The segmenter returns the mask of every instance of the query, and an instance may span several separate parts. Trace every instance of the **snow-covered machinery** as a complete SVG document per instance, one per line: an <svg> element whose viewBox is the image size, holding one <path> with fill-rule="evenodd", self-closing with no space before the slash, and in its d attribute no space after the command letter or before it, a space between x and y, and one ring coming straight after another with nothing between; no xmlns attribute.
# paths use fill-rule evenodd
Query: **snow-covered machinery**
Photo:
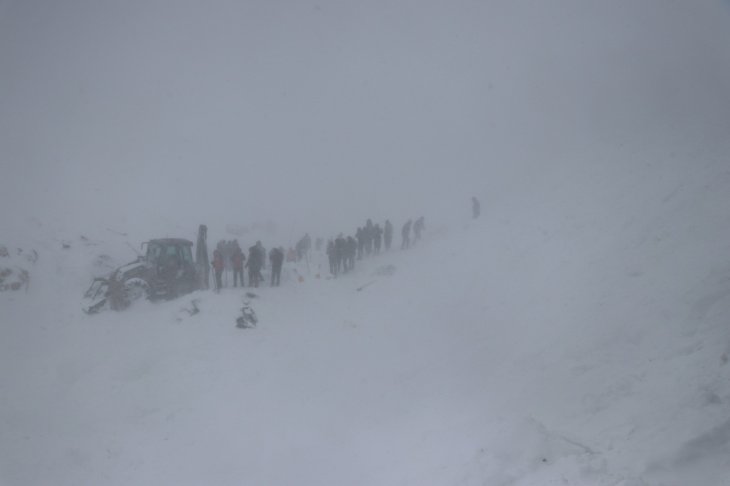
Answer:
<svg viewBox="0 0 730 486"><path fill-rule="evenodd" d="M107 307L113 310L123 310L136 300L141 298L156 299L170 299L205 287L208 271L206 261L193 262L192 249L193 243L189 240L177 238L165 238L151 240L142 244L142 249L147 251L134 261L115 269L107 278L95 278L84 296L92 302L84 309L87 314L97 313ZM205 226L201 225L198 241L197 256L204 255L207 261L206 234Z"/></svg>

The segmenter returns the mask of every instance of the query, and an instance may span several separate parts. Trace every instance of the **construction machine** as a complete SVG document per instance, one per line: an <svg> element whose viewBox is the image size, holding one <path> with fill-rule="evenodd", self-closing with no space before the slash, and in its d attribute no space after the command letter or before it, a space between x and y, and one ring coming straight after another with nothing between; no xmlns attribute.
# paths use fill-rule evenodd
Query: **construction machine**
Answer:
<svg viewBox="0 0 730 486"><path fill-rule="evenodd" d="M90 300L90 305L83 310L88 314L94 314L106 308L114 310L124 310L136 300L146 298L151 300L172 299L199 289L207 288L209 269L207 251L207 228L201 224L198 237L197 260L193 261L192 242L182 238L164 238L150 240L141 244L142 252L136 260L114 270L107 277L94 279L83 297Z"/></svg>

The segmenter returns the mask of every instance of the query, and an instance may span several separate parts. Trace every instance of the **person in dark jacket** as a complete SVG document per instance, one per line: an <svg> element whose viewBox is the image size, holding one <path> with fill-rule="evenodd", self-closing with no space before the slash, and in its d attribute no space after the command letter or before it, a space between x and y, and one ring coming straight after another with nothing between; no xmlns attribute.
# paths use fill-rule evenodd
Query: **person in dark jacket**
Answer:
<svg viewBox="0 0 730 486"><path fill-rule="evenodd" d="M235 245L231 256L231 260L233 268L233 279L234 287L237 287L238 280L240 280L241 287L244 287L244 275L243 277L244 262L246 258L237 241L235 241Z"/></svg>
<svg viewBox="0 0 730 486"><path fill-rule="evenodd" d="M330 272L333 276L336 275L336 252L335 245L334 241L330 239L328 242L326 252L328 256L329 264L330 268Z"/></svg>
<svg viewBox="0 0 730 486"><path fill-rule="evenodd" d="M390 250L393 234L393 227L392 223L387 219L384 226L384 245L386 251Z"/></svg>
<svg viewBox="0 0 730 486"><path fill-rule="evenodd" d="M401 249L408 249L410 245L410 233L412 224L412 220L409 219L402 227L402 242Z"/></svg>
<svg viewBox="0 0 730 486"><path fill-rule="evenodd" d="M342 234L339 234L335 241L336 268L336 276L343 268L346 250L346 242Z"/></svg>
<svg viewBox="0 0 730 486"><path fill-rule="evenodd" d="M371 256L373 248L374 232L374 228L371 220L368 218L366 224L363 230L365 238L365 251L366 255Z"/></svg>
<svg viewBox="0 0 730 486"><path fill-rule="evenodd" d="M347 271L353 270L357 251L358 245L357 241L352 236L348 236L346 242L346 265Z"/></svg>
<svg viewBox="0 0 730 486"><path fill-rule="evenodd" d="M260 241L257 241L257 243L249 248L249 257L246 266L248 267L249 275L249 286L254 287L258 287L261 279L261 270L263 266L263 261L265 258L265 253L263 253L263 247Z"/></svg>
<svg viewBox="0 0 730 486"><path fill-rule="evenodd" d="M271 286L279 286L281 273L284 257L284 251L283 247L273 247L269 253L269 257L271 264L272 273L271 278Z"/></svg>
<svg viewBox="0 0 730 486"><path fill-rule="evenodd" d="M380 253L382 242L383 230L378 223L373 228L373 250L376 255Z"/></svg>
<svg viewBox="0 0 730 486"><path fill-rule="evenodd" d="M311 237L306 233L304 237L299 240L296 245L297 255L297 261L303 260L308 253L311 247Z"/></svg>
<svg viewBox="0 0 730 486"><path fill-rule="evenodd" d="M357 256L358 260L362 260L365 244L365 236L364 231L362 227L358 227L356 233L355 238L356 236L358 246L357 247Z"/></svg>

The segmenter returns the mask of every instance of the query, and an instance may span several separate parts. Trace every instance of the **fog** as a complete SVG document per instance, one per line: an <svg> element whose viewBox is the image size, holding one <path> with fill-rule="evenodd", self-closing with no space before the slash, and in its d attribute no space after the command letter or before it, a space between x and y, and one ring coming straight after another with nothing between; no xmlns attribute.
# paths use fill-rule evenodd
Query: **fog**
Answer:
<svg viewBox="0 0 730 486"><path fill-rule="evenodd" d="M162 216L194 230L201 221L212 227L271 219L290 233L351 231L366 218L399 220L424 214L433 222L468 218L470 196L481 197L486 212L495 200L512 198L527 206L541 204L552 180L575 178L579 184L610 184L611 174L641 158L670 159L694 150L711 150L727 138L730 107L730 16L727 2L605 1L403 1L395 2L279 1L4 1L0 2L0 153L3 220L16 216L146 229Z"/></svg>
<svg viewBox="0 0 730 486"><path fill-rule="evenodd" d="M726 485L730 454L728 317L730 313L730 164L730 0L403 0L393 1L191 0L0 0L0 484L504 484ZM199 223L208 224L210 250L229 226L273 222L279 231L238 235L244 250L260 237L266 248L292 244L307 231L314 238L352 232L368 218L395 223L394 248L369 252L345 273L338 272L345 248L311 251L283 264L282 286L272 285L273 260L260 287L249 264L246 291L222 277L215 292L192 285L199 272L178 258L131 261L140 241L167 236L195 239ZM400 245L400 224L424 215L426 228L409 249ZM481 217L472 220L471 196L481 199Z"/></svg>

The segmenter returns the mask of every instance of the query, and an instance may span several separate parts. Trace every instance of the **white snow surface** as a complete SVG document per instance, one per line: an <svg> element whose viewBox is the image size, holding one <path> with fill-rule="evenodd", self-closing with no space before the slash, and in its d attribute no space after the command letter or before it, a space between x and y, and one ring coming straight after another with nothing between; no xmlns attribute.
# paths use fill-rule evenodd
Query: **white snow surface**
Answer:
<svg viewBox="0 0 730 486"><path fill-rule="evenodd" d="M84 484L359 485L613 485L730 485L730 327L730 203L730 173L721 157L708 157L700 164L668 160L615 168L622 177L583 177L579 186L559 175L524 203L518 198L491 201L479 221L428 221L426 238L410 251L395 250L358 263L354 273L335 279L325 277L325 257L315 254L309 270L287 264L281 288L259 288L251 302L260 320L257 328L241 330L234 327L244 294L240 288L198 292L170 302L137 304L129 311L86 316L80 301L100 253L122 263L132 254L124 242L135 244L151 235L126 235L80 227L58 227L35 220L14 228L14 241L2 242L39 250L28 291L0 294L0 483L4 485ZM184 311L196 298L201 312L193 316ZM384 264L396 267L392 276L377 273Z"/></svg>

